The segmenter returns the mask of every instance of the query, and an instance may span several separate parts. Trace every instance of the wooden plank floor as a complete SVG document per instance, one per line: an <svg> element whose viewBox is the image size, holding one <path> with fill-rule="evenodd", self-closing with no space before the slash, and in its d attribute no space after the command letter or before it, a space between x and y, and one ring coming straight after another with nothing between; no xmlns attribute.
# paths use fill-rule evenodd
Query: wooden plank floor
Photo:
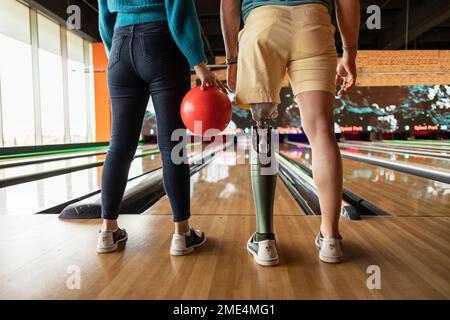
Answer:
<svg viewBox="0 0 450 320"><path fill-rule="evenodd" d="M0 223L6 232L0 233L0 299L202 299L450 299L450 218L374 217L358 221L342 221L341 225L345 243L345 261L339 265L331 265L319 262L313 242L321 218L310 216L275 216L275 222L281 265L271 268L257 266L245 249L246 239L255 228L253 215L243 216L193 216L193 225L206 231L208 240L204 247L186 257L171 257L168 253L172 229L171 217L164 215L122 215L119 222L128 230L130 237L125 250L105 255L95 254L95 245L99 221L61 221L52 215L37 215L28 217L0 216ZM367 277L366 270L369 265L379 265L381 272L381 290L369 290L366 285ZM66 282L70 275L66 271L72 266L79 267L81 283L80 290L67 290Z"/></svg>
<svg viewBox="0 0 450 320"><path fill-rule="evenodd" d="M163 198L144 215L121 215L119 223L129 231L129 239L125 250L110 254L99 255L94 252L100 220L61 221L54 215L12 216L0 216L0 299L268 299L450 299L450 217L366 217L360 221L340 221L344 238L345 261L337 266L320 262L313 242L320 223L320 217L304 215L281 182L278 183L275 205L275 229L280 257L280 266L270 268L257 266L246 250L246 241L255 228L255 221L248 165L231 164L224 155L217 158L208 166L192 177L192 225L205 231L208 239L205 245L191 255L183 257L171 257L169 251L173 227L168 200ZM380 266L381 275L381 290L367 289L367 268L372 265ZM81 289L69 290L66 282L74 276L67 271L80 270Z"/></svg>

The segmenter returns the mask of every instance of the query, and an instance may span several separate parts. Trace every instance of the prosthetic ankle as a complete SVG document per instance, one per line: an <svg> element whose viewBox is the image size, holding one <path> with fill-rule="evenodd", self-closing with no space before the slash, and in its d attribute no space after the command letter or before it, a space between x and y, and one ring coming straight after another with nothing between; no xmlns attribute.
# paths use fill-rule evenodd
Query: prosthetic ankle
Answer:
<svg viewBox="0 0 450 320"><path fill-rule="evenodd" d="M257 125L252 128L252 141L251 160L250 164L253 195L256 211L256 241L270 240L274 240L273 225L273 207L277 175L276 172L271 172L271 167L276 155L272 152L271 137L272 128L266 123L277 116L277 105L272 103L251 104L252 116Z"/></svg>

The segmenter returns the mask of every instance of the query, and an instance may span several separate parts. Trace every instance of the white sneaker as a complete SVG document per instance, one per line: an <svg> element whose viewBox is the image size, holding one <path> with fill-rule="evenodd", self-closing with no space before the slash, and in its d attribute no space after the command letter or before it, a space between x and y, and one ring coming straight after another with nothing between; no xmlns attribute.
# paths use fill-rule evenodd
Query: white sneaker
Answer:
<svg viewBox="0 0 450 320"><path fill-rule="evenodd" d="M175 256L186 255L192 252L196 248L201 246L205 243L206 239L204 232L191 228L189 232L185 235L179 234L173 234L172 242L170 249L170 254Z"/></svg>
<svg viewBox="0 0 450 320"><path fill-rule="evenodd" d="M98 239L97 244L97 253L107 253L117 251L121 242L125 243L128 239L128 235L125 229L118 228L116 231L99 231Z"/></svg>
<svg viewBox="0 0 450 320"><path fill-rule="evenodd" d="M343 250L342 239L341 237L337 238L324 238L320 231L315 240L315 245L320 249L319 256L320 260L329 263L340 263L343 258Z"/></svg>
<svg viewBox="0 0 450 320"><path fill-rule="evenodd" d="M255 237L257 233L254 233L249 239L247 243L247 251L252 254L254 259L257 264L264 266L274 266L279 263L279 259L277 251L276 242L275 240L270 240L256 241Z"/></svg>

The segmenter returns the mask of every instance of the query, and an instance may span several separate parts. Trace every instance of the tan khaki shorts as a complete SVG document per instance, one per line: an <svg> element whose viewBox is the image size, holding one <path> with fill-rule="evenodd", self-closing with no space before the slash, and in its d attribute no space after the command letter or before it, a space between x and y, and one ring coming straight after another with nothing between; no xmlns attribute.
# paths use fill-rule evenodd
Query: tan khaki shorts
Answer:
<svg viewBox="0 0 450 320"><path fill-rule="evenodd" d="M318 90L327 91L335 94L335 79L337 60L337 55L334 40L335 28L332 24L330 14L327 8L320 4L307 4L294 6L262 6L252 10L247 20L244 28L239 35L239 48L236 95L236 103L241 104L260 103L269 102L280 103L280 92L283 80L287 71L294 95L306 91Z"/></svg>

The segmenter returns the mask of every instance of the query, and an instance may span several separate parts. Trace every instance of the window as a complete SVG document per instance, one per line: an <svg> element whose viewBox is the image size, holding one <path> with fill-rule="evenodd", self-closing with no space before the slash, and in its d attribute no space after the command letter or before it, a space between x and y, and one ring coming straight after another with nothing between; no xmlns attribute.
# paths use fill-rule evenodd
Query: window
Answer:
<svg viewBox="0 0 450 320"><path fill-rule="evenodd" d="M25 6L13 0L2 0L0 3L0 48L8 48L8 50L0 50L0 84L2 115L3 141L3 146L33 145L35 141L34 110L33 99L32 67L32 63L30 39L30 26L29 9Z"/></svg>
<svg viewBox="0 0 450 320"><path fill-rule="evenodd" d="M0 147L21 146L40 144L81 143L95 141L94 69L92 63L92 44L57 23L35 9L31 9L17 0L0 0L0 66Z"/></svg>
<svg viewBox="0 0 450 320"><path fill-rule="evenodd" d="M38 14L39 61L41 114L42 132L42 144L51 144L64 143L64 114L63 91L60 29L59 25L40 14Z"/></svg>
<svg viewBox="0 0 450 320"><path fill-rule="evenodd" d="M67 30L67 39L68 59L67 63L69 104L70 130L70 136L71 143L87 142L87 133L86 82L86 73L83 56L84 56L83 42L82 38Z"/></svg>

